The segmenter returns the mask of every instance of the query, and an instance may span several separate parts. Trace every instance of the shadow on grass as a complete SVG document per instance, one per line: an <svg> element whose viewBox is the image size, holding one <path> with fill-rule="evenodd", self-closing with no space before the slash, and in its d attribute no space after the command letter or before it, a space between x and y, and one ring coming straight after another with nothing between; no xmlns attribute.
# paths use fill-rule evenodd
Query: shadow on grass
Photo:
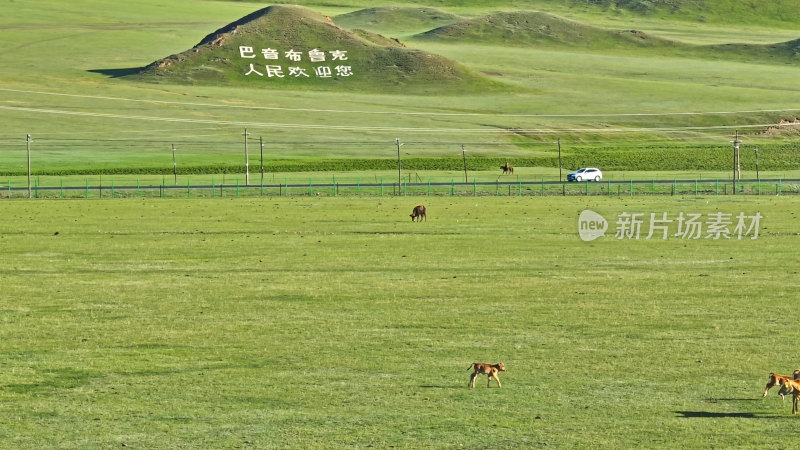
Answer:
<svg viewBox="0 0 800 450"><path fill-rule="evenodd" d="M771 413L731 412L692 411L674 411L680 416L684 418L737 418L756 419L777 418L782 416ZM762 398L751 398L708 398L703 401L707 403L728 402L758 402L762 401Z"/></svg>
<svg viewBox="0 0 800 450"><path fill-rule="evenodd" d="M92 69L87 71L93 73L98 73L106 76L110 78L117 78L135 74L140 72L142 69L143 68L139 67L134 68L107 69Z"/></svg>
<svg viewBox="0 0 800 450"><path fill-rule="evenodd" d="M465 386L461 386L449 385L448 386L442 385L422 385L421 388L426 389L461 389L465 388Z"/></svg>
<svg viewBox="0 0 800 450"><path fill-rule="evenodd" d="M730 413L720 412L698 411L677 411L675 412L684 418L749 418L754 419L772 417L765 415L760 415L753 413Z"/></svg>

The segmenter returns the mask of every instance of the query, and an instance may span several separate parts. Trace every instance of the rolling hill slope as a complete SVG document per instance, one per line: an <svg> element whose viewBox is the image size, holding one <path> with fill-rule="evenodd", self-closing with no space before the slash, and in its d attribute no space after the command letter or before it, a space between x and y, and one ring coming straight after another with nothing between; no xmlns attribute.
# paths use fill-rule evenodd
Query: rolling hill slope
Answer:
<svg viewBox="0 0 800 450"><path fill-rule="evenodd" d="M464 20L430 30L415 36L415 40L448 43L464 43L523 47L534 46L544 48L571 49L594 52L620 52L691 57L715 60L722 59L751 62L781 62L790 63L798 60L800 53L800 39L770 44L747 44L735 43L716 45L692 45L659 37L635 29L613 30L564 19L548 13L523 11L493 14L473 19Z"/></svg>
<svg viewBox="0 0 800 450"><path fill-rule="evenodd" d="M459 42L482 43L497 45L522 46L537 45L577 47L589 49L628 48L650 48L681 47L683 44L652 36L636 30L617 31L604 29L565 19L544 12L528 12L522 11L493 14L440 27L415 36L416 39L450 42Z"/></svg>
<svg viewBox="0 0 800 450"><path fill-rule="evenodd" d="M758 61L765 62L779 62L796 63L800 62L800 39L796 39L790 41L772 44L763 45L753 44L728 44L697 47L695 50L705 56L710 57L716 56L728 59L754 62Z"/></svg>
<svg viewBox="0 0 800 450"><path fill-rule="evenodd" d="M402 34L412 30L418 30L425 31L465 20L460 16L429 7L403 7L391 6L389 7L376 7L364 9L336 16L335 22L347 28L377 28L389 32Z"/></svg>
<svg viewBox="0 0 800 450"><path fill-rule="evenodd" d="M800 17L797 13L797 3L793 0L772 0L759 2L736 0L573 0L570 4L592 7L611 14L627 13L633 15L649 16L661 18L666 20L721 24L741 24L795 28L800 24ZM553 3L546 0L533 1L544 5Z"/></svg>
<svg viewBox="0 0 800 450"><path fill-rule="evenodd" d="M748 1L742 0L495 0L480 2L465 0L405 0L401 4L415 8L425 8L433 5L440 10L447 11L453 9L475 11L539 10L550 12L554 14L597 18L603 16L610 18L645 18L668 22L696 23L701 26L710 25L737 25L789 29L800 29L800 14L797 14L797 2L793 0ZM390 8L396 7L399 3L391 0L349 0L345 7L370 9L383 7ZM318 0L279 0L274 3L288 3L305 6L312 8L331 7L331 3Z"/></svg>

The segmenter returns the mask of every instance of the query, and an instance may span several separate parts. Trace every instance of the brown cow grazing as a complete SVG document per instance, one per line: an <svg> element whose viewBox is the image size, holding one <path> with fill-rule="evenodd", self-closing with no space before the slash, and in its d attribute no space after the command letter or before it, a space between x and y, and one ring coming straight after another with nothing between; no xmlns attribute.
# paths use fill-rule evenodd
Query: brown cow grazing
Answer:
<svg viewBox="0 0 800 450"><path fill-rule="evenodd" d="M792 414L798 414L798 410L800 406L800 382L794 380L788 379L780 379L779 382L781 386L781 392L785 394L791 394L793 397L793 403Z"/></svg>
<svg viewBox="0 0 800 450"><path fill-rule="evenodd" d="M476 378L480 374L487 374L487 387L489 387L492 377L496 380L499 388L502 386L497 375L498 371L506 371L506 368L503 363L492 364L482 363L473 363L469 368L474 370L470 377L470 381L468 385L472 388L474 388Z"/></svg>
<svg viewBox="0 0 800 450"><path fill-rule="evenodd" d="M767 396L769 390L773 387L780 384L781 379L800 380L800 368L794 371L792 376L780 375L781 374L771 373L769 375L768 382L766 385L762 398ZM782 388L779 394L783 400L785 394Z"/></svg>
<svg viewBox="0 0 800 450"><path fill-rule="evenodd" d="M410 215L411 219L412 217L412 222L416 220L417 221L427 220L426 219L426 209L424 205L416 205Z"/></svg>
<svg viewBox="0 0 800 450"><path fill-rule="evenodd" d="M506 164L504 166L500 166L500 167L503 171L503 174L509 173L513 175L514 169L512 166L511 167L507 161Z"/></svg>

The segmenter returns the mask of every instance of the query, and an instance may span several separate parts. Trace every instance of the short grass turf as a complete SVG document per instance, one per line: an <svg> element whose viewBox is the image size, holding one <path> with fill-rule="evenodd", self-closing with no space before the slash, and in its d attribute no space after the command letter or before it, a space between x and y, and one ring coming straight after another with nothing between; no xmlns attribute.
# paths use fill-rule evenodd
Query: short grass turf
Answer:
<svg viewBox="0 0 800 450"><path fill-rule="evenodd" d="M791 343L797 321L791 313L798 291L797 221L798 197L696 198L269 198L209 199L5 200L0 227L2 294L0 301L0 448L134 448L549 447L688 447L786 448L800 437L799 419L774 391L760 399L769 371L789 373L800 365ZM758 239L728 239L614 239L615 222L622 212L676 216L681 213L762 215ZM587 243L578 238L578 216L588 208L610 220L609 236ZM470 390L468 366L475 362L505 362L501 390L482 379ZM418 202L428 205L428 222L412 223L408 215Z"/></svg>

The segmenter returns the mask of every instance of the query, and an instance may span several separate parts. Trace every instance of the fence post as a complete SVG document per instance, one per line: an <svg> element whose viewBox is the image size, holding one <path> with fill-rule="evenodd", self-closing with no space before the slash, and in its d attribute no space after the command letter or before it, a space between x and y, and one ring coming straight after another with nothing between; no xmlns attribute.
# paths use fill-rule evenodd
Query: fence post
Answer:
<svg viewBox="0 0 800 450"><path fill-rule="evenodd" d="M518 187L519 185L518 192L518 196L522 196L522 181L520 180L518 180Z"/></svg>
<svg viewBox="0 0 800 450"><path fill-rule="evenodd" d="M112 177L111 184L111 198L113 199L115 196L115 185L114 180Z"/></svg>
<svg viewBox="0 0 800 450"><path fill-rule="evenodd" d="M655 180L651 180L651 195L655 196Z"/></svg>
<svg viewBox="0 0 800 450"><path fill-rule="evenodd" d="M695 196L698 196L698 181L696 178L695 183Z"/></svg>
<svg viewBox="0 0 800 450"><path fill-rule="evenodd" d="M187 176L187 198L191 197L190 196L191 189L190 186L190 178L191 177Z"/></svg>
<svg viewBox="0 0 800 450"><path fill-rule="evenodd" d="M589 194L589 183L590 182L586 181L585 188L585 195L588 196Z"/></svg>
<svg viewBox="0 0 800 450"><path fill-rule="evenodd" d="M64 192L63 183L63 179L61 179L60 182L60 198L64 198Z"/></svg>
<svg viewBox="0 0 800 450"><path fill-rule="evenodd" d="M778 186L779 187L778 191L778 195L782 195L782 179L779 179Z"/></svg>
<svg viewBox="0 0 800 450"><path fill-rule="evenodd" d="M719 195L719 179L716 179L715 190L715 195Z"/></svg>
<svg viewBox="0 0 800 450"><path fill-rule="evenodd" d="M477 187L476 180L477 179L473 178L473 196L476 196L477 194Z"/></svg>
<svg viewBox="0 0 800 450"><path fill-rule="evenodd" d="M11 181L12 180L8 179L8 198L10 199L12 198Z"/></svg>
<svg viewBox="0 0 800 450"><path fill-rule="evenodd" d="M384 194L384 184L383 177L381 177L380 182L380 195L383 196Z"/></svg>
<svg viewBox="0 0 800 450"><path fill-rule="evenodd" d="M215 180L213 176L212 175L211 182L211 196L212 198L215 197Z"/></svg>
<svg viewBox="0 0 800 450"><path fill-rule="evenodd" d="M360 178L361 177L357 178L357 195L359 196L361 195L360 186Z"/></svg>
<svg viewBox="0 0 800 450"><path fill-rule="evenodd" d="M236 181L236 195L238 198L240 194L240 190L239 179L237 176Z"/></svg>
<svg viewBox="0 0 800 450"><path fill-rule="evenodd" d="M88 199L89 195L89 185L88 178L85 179L86 184L85 197L86 198Z"/></svg>
<svg viewBox="0 0 800 450"><path fill-rule="evenodd" d="M312 197L313 197L313 178L310 178L309 181L309 196Z"/></svg>
<svg viewBox="0 0 800 450"><path fill-rule="evenodd" d="M455 179L451 178L451 197L454 196L454 180Z"/></svg>
<svg viewBox="0 0 800 450"><path fill-rule="evenodd" d="M544 187L544 180L542 177L541 182L541 196L543 197L545 196Z"/></svg>
<svg viewBox="0 0 800 450"><path fill-rule="evenodd" d="M39 198L38 195L38 184L39 182L37 177L37 180L34 181L34 198Z"/></svg>
<svg viewBox="0 0 800 450"><path fill-rule="evenodd" d="M760 177L757 181L757 195L761 196L761 188Z"/></svg>
<svg viewBox="0 0 800 450"><path fill-rule="evenodd" d="M631 177L630 182L630 196L633 196L633 180Z"/></svg>

